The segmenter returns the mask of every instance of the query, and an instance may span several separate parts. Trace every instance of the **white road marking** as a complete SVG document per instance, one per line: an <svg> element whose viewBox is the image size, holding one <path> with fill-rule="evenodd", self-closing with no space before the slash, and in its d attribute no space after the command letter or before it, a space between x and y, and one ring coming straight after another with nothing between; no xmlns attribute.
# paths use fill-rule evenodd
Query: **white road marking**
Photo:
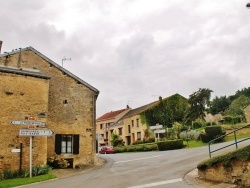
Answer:
<svg viewBox="0 0 250 188"><path fill-rule="evenodd" d="M157 186L162 185L174 183L182 181L182 178L178 178L176 179L175 179L163 181L152 183L141 185L129 187L127 188L144 188Z"/></svg>
<svg viewBox="0 0 250 188"><path fill-rule="evenodd" d="M159 155L157 156L149 157L141 158L130 160L121 161L115 162L115 164L129 162L134 161L147 159L154 158L162 156L163 155Z"/></svg>

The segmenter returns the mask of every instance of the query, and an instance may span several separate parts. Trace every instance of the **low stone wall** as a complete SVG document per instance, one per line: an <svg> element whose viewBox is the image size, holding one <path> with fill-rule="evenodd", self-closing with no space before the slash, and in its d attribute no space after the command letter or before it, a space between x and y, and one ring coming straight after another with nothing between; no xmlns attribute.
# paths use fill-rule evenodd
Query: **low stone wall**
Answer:
<svg viewBox="0 0 250 188"><path fill-rule="evenodd" d="M250 186L250 160L246 161L236 160L232 160L230 164L226 166L220 163L220 164L213 165L212 167L208 167L204 169L199 169L198 172L199 177L204 179L218 182L231 183L244 186Z"/></svg>

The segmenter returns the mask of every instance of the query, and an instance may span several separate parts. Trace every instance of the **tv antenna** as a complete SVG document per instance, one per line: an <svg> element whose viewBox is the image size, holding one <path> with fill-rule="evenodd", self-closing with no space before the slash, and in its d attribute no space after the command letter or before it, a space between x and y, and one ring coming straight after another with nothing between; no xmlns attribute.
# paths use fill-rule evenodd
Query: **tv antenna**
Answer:
<svg viewBox="0 0 250 188"><path fill-rule="evenodd" d="M156 101L155 98L158 97L159 99L160 95L152 95L150 96L154 97L154 101Z"/></svg>
<svg viewBox="0 0 250 188"><path fill-rule="evenodd" d="M64 61L71 61L71 58L69 58L63 57L62 62L62 68L63 66Z"/></svg>

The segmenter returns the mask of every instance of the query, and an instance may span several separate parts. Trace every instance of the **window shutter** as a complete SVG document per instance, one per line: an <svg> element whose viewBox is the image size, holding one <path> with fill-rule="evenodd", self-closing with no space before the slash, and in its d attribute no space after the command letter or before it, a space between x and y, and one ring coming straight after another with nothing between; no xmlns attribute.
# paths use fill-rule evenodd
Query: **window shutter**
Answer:
<svg viewBox="0 0 250 188"><path fill-rule="evenodd" d="M57 154L61 154L61 149L62 135L60 134L56 134L55 137L55 153Z"/></svg>
<svg viewBox="0 0 250 188"><path fill-rule="evenodd" d="M73 138L74 139L73 142L73 154L79 154L79 135L74 135Z"/></svg>

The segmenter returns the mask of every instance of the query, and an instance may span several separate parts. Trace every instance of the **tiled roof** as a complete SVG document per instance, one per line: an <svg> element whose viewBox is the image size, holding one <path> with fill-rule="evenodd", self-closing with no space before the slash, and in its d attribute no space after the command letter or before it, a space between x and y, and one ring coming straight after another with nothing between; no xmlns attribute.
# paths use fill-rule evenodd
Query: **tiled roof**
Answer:
<svg viewBox="0 0 250 188"><path fill-rule="evenodd" d="M112 111L105 114L98 118L97 121L108 119L114 118L118 115L126 110L127 110L127 108L125 109L118 110L116 111Z"/></svg>
<svg viewBox="0 0 250 188"><path fill-rule="evenodd" d="M123 119L134 116L135 115L137 115L151 107L159 103L159 101L155 101L155 102L150 103L146 105L142 106L132 110L129 112L124 116L123 116L122 120Z"/></svg>

